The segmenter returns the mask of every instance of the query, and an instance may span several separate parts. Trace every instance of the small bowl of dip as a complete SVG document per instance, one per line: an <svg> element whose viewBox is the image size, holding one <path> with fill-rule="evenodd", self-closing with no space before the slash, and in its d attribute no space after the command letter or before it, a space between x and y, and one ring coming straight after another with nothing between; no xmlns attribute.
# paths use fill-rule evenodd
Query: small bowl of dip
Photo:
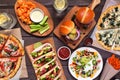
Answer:
<svg viewBox="0 0 120 80"><path fill-rule="evenodd" d="M44 17L44 13L41 9L37 8L33 9L30 13L30 18L33 22L38 23L41 21L42 21L42 20Z"/></svg>
<svg viewBox="0 0 120 80"><path fill-rule="evenodd" d="M70 55L71 55L71 51L68 47L64 46L62 46L58 49L57 53L58 57L62 60L66 60L69 59Z"/></svg>

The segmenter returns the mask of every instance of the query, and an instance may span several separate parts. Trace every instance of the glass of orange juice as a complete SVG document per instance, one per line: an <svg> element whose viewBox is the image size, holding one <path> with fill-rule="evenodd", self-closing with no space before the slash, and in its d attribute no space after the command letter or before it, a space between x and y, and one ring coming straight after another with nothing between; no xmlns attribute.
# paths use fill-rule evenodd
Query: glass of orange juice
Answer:
<svg viewBox="0 0 120 80"><path fill-rule="evenodd" d="M68 4L67 0L54 0L53 6L58 13L61 13L62 12L67 8Z"/></svg>

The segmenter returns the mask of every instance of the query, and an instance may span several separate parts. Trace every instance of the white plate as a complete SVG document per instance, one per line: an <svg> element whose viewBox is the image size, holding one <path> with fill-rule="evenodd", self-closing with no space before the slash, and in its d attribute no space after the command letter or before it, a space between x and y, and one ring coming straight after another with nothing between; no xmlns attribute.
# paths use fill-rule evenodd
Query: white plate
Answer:
<svg viewBox="0 0 120 80"><path fill-rule="evenodd" d="M92 80L96 78L101 72L103 67L103 61L101 55L100 56L99 52L92 48L88 47L82 47L78 49L73 52L69 60L68 65L69 71L73 77L77 79L78 80ZM97 65L99 66L99 70L97 70L97 72L93 75L95 76L91 78L91 77L84 78L80 76L77 78L75 74L75 71L74 73L70 67L70 64L72 64L73 59L72 61L73 57L77 56L76 55L76 51L82 51L83 50L88 50L92 52L97 52L98 54L98 59L102 61Z"/></svg>

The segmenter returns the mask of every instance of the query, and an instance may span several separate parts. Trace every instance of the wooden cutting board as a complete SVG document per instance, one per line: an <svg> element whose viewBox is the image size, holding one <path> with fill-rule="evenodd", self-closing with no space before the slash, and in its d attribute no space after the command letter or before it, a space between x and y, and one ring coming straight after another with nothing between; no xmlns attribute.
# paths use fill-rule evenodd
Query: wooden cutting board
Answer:
<svg viewBox="0 0 120 80"><path fill-rule="evenodd" d="M52 37L45 39L43 41L39 41L44 44L45 43L50 43L53 47L55 51L56 51L55 44L54 46L54 41ZM62 79L60 80L66 80L66 78L64 72L64 71L60 62L58 58L56 60L61 69L62 74L60 78ZM30 56L30 54L33 50L33 48L34 44L32 44L25 47L25 48L29 57L30 58L29 54ZM56 53L57 52L55 52L55 53ZM57 58L57 55L56 56ZM30 59L30 60L31 60L32 59Z"/></svg>
<svg viewBox="0 0 120 80"><path fill-rule="evenodd" d="M75 6L68 12L68 13L64 18L58 25L55 29L54 32L54 34L68 46L72 49L74 49L80 44L83 39L84 38L85 38L94 27L96 23L96 22L94 19L89 25L88 23L87 28L83 27L84 25L83 24L79 24L81 34L79 39L77 41L73 42L74 41L70 42L68 41L62 37L59 31L60 26L62 25L64 21L68 20L72 20L72 19L75 14L81 7ZM86 25L85 24L85 26L86 26Z"/></svg>
<svg viewBox="0 0 120 80"><path fill-rule="evenodd" d="M45 6L40 3L39 3L34 0L27 0L30 1L34 4L37 6L35 7L42 9L44 13L44 15L48 16L48 20L47 21L49 25L50 29L49 27L49 30L42 34L41 34L38 32L31 33L30 30L30 29L29 25L26 24L21 21L17 15L16 11L17 12L18 5L16 1L15 6L16 7L14 7L17 18L18 21L23 29L30 34L37 36L40 36L41 37L49 35L52 31L54 27L53 21L51 16L48 10Z"/></svg>

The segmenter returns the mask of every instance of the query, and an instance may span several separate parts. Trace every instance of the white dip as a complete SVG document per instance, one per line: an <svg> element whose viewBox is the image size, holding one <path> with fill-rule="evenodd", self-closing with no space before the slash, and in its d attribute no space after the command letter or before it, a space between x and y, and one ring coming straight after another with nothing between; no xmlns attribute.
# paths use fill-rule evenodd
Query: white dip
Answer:
<svg viewBox="0 0 120 80"><path fill-rule="evenodd" d="M43 18L44 16L44 14L39 10L33 10L30 15L31 20L36 23L40 22Z"/></svg>

